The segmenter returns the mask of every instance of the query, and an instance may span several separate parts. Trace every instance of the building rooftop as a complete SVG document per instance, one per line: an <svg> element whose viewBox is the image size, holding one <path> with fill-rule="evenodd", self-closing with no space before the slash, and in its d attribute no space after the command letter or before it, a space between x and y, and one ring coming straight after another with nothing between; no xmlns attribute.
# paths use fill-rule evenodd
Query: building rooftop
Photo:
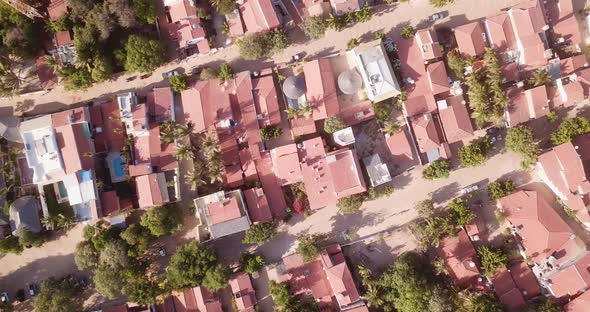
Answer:
<svg viewBox="0 0 590 312"><path fill-rule="evenodd" d="M20 126L21 134L25 148L25 154L28 165L33 171L33 183L38 183L44 181L49 181L62 176L65 174L62 160L57 142L56 134L52 126L51 115L46 115L39 117L23 121Z"/></svg>
<svg viewBox="0 0 590 312"><path fill-rule="evenodd" d="M303 70L305 76L306 88L306 95L307 103L313 107L313 116L314 120L321 120L337 114L340 109L337 96L337 88L335 75L330 60L325 58L321 58L304 63Z"/></svg>
<svg viewBox="0 0 590 312"><path fill-rule="evenodd" d="M474 131L472 126L470 117L463 96L453 96L438 102L439 115L447 141L450 143L458 142L473 136Z"/></svg>
<svg viewBox="0 0 590 312"><path fill-rule="evenodd" d="M438 38L434 29L430 28L431 29L422 29L417 31L415 36L415 40L419 49L419 53L421 54L422 58L425 62L441 57L442 57L442 50L438 41Z"/></svg>
<svg viewBox="0 0 590 312"><path fill-rule="evenodd" d="M585 255L573 264L563 268L556 272L543 278L552 295L558 298L565 296L573 296L587 289L590 284L590 255Z"/></svg>
<svg viewBox="0 0 590 312"><path fill-rule="evenodd" d="M164 173L152 173L150 174L142 175L135 178L138 199L140 208L145 208L164 204L170 201L167 188L166 179Z"/></svg>
<svg viewBox="0 0 590 312"><path fill-rule="evenodd" d="M163 303L159 304L155 307L156 312L198 311L201 312L221 312L223 311L221 303L217 297L209 292L206 288L200 286L198 287L190 288L180 292L173 292L172 296L166 298Z"/></svg>
<svg viewBox="0 0 590 312"><path fill-rule="evenodd" d="M454 28L454 32L457 43L458 48L461 54L468 56L476 56L480 55L484 53L487 45L487 41L485 33L481 23L477 22L473 22L460 26Z"/></svg>
<svg viewBox="0 0 590 312"><path fill-rule="evenodd" d="M501 303L508 307L509 311L517 311L521 308L526 304L525 300L517 286L508 270L504 268L500 268L496 273L491 279L494 287L494 291L499 298Z"/></svg>
<svg viewBox="0 0 590 312"><path fill-rule="evenodd" d="M327 246L325 250L321 252L320 257L328 281L336 299L341 309L342 309L360 300L361 298L356 287L352 274L346 262L340 246L341 245L336 244Z"/></svg>
<svg viewBox="0 0 590 312"><path fill-rule="evenodd" d="M275 29L280 26L280 22L271 0L246 0L238 7L247 33L253 33Z"/></svg>
<svg viewBox="0 0 590 312"><path fill-rule="evenodd" d="M245 272L241 272L236 275L228 281L235 299L236 305L239 311L248 311L253 310L257 302L254 289L250 278L249 274Z"/></svg>
<svg viewBox="0 0 590 312"><path fill-rule="evenodd" d="M254 100L255 106L258 113L257 117L260 128L267 126L280 124L281 120L281 114L279 106L277 93L272 74L258 78L252 79Z"/></svg>
<svg viewBox="0 0 590 312"><path fill-rule="evenodd" d="M460 287L476 287L479 282L481 275L478 266L477 254L467 234L464 230L461 230L456 237L450 237L442 241L436 251L437 256L444 261L450 276Z"/></svg>
<svg viewBox="0 0 590 312"><path fill-rule="evenodd" d="M423 116L412 118L412 124L420 152L425 153L435 149L438 149L441 143L437 129L432 114L424 114Z"/></svg>
<svg viewBox="0 0 590 312"><path fill-rule="evenodd" d="M262 188L251 188L243 191L246 201L249 215L252 223L258 223L269 222L273 220L272 212L271 212L267 198Z"/></svg>
<svg viewBox="0 0 590 312"><path fill-rule="evenodd" d="M581 295L568 303L564 308L564 312L582 312L589 311L590 309L590 292L586 291Z"/></svg>
<svg viewBox="0 0 590 312"><path fill-rule="evenodd" d="M515 284L521 291L523 295L527 300L535 297L541 294L541 289L537 280L534 274L527 264L526 262L519 262L509 266L508 269L513 279Z"/></svg>
<svg viewBox="0 0 590 312"><path fill-rule="evenodd" d="M125 144L125 128L121 120L120 112L116 103L111 101L97 106L91 106L90 111L92 124L94 128L94 143L96 152L105 152L113 150L119 150L123 148Z"/></svg>
<svg viewBox="0 0 590 312"><path fill-rule="evenodd" d="M204 216L204 222L207 226L212 239L218 238L247 230L251 224L243 198L242 191L238 189L234 191L228 192L221 191L194 199L197 210L197 216L200 220Z"/></svg>
<svg viewBox="0 0 590 312"><path fill-rule="evenodd" d="M24 196L18 198L10 204L9 213L9 221L12 234L16 236L20 227L23 227L32 232L37 233L41 231L42 227L39 215L40 206L38 199L33 196L30 195Z"/></svg>
<svg viewBox="0 0 590 312"><path fill-rule="evenodd" d="M94 155L95 153L89 124L90 116L87 108L82 109L75 109L53 114L52 115L53 126L55 130L56 141L62 157L66 174L72 174L80 170L94 170Z"/></svg>
<svg viewBox="0 0 590 312"><path fill-rule="evenodd" d="M484 25L486 30L486 34L492 48L504 52L507 50L512 50L515 46L515 36L512 28L512 24L509 17L507 13L504 13L486 18Z"/></svg>
<svg viewBox="0 0 590 312"><path fill-rule="evenodd" d="M357 68L361 75L367 93L367 97L373 102L377 102L400 95L401 90L394 73L389 59L380 39L360 45L352 50L356 58Z"/></svg>
<svg viewBox="0 0 590 312"><path fill-rule="evenodd" d="M303 179L301 167L299 161L298 151L295 143L285 145L272 149L270 153L273 165L273 170L278 180L280 185L287 185L299 182Z"/></svg>
<svg viewBox="0 0 590 312"><path fill-rule="evenodd" d="M363 158L362 161L367 171L370 181L372 187L377 186L391 181L392 179L388 168L386 164L381 161L379 154L374 154Z"/></svg>

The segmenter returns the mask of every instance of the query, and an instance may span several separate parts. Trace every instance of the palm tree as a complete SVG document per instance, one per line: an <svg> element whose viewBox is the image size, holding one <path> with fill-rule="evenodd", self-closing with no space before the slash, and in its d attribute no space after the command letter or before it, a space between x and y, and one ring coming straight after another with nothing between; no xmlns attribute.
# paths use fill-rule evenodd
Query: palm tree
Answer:
<svg viewBox="0 0 590 312"><path fill-rule="evenodd" d="M379 286L375 284L371 284L367 285L367 290L363 296L366 301L367 301L367 305L370 307L379 307L386 303L385 302L383 298L383 294L380 290Z"/></svg>
<svg viewBox="0 0 590 312"><path fill-rule="evenodd" d="M388 121L384 122L382 130L385 134L392 135L396 134L396 133L400 132L401 128L398 124L390 120L386 120Z"/></svg>
<svg viewBox="0 0 590 312"><path fill-rule="evenodd" d="M531 85L535 87L538 86L548 84L551 80L547 71L543 69L539 69L535 71L529 79L528 81Z"/></svg>
<svg viewBox="0 0 590 312"><path fill-rule="evenodd" d="M176 147L176 157L181 160L193 159L194 157L194 150L191 144L182 144Z"/></svg>
<svg viewBox="0 0 590 312"><path fill-rule="evenodd" d="M287 114L288 119L295 119L299 117L300 113L299 109L298 109L294 107L289 106L285 111Z"/></svg>
<svg viewBox="0 0 590 312"><path fill-rule="evenodd" d="M203 152L208 159L213 158L216 154L220 153L220 147L216 137L212 134L208 134L203 138L202 142L201 147L202 145Z"/></svg>
<svg viewBox="0 0 590 312"><path fill-rule="evenodd" d="M307 103L305 104L299 108L299 111L302 116L307 118L311 116L313 112L313 109L311 105L308 104L310 103Z"/></svg>
<svg viewBox="0 0 590 312"><path fill-rule="evenodd" d="M50 70L52 73L56 74L58 71L61 65L57 60L56 58L50 55L46 55L44 59L46 65Z"/></svg>
<svg viewBox="0 0 590 312"><path fill-rule="evenodd" d="M210 180L210 184L215 184L216 182L223 183L224 178L223 174L223 170L220 165L212 164L208 172L208 176Z"/></svg>
<svg viewBox="0 0 590 312"><path fill-rule="evenodd" d="M187 126L178 126L176 131L178 136L182 138L188 138L192 135L195 128L194 124L191 122L190 122L185 125Z"/></svg>
<svg viewBox="0 0 590 312"><path fill-rule="evenodd" d="M435 272L438 275L444 274L448 274L448 272L447 267L443 259L437 257L437 258L433 260L432 264Z"/></svg>
<svg viewBox="0 0 590 312"><path fill-rule="evenodd" d="M187 174L183 177L185 178L185 182L191 186L191 190L193 191L197 190L197 188L205 183L201 177L201 173L196 170L191 170L187 172Z"/></svg>

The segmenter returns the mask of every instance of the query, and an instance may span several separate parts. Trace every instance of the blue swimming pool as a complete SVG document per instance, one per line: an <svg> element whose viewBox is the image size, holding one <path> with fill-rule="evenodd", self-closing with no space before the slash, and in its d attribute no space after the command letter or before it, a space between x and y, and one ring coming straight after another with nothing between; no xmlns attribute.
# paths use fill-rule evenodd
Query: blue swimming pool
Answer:
<svg viewBox="0 0 590 312"><path fill-rule="evenodd" d="M112 163L114 175L118 178L124 177L125 176L124 165L123 159L120 157L115 157L117 158L113 158Z"/></svg>

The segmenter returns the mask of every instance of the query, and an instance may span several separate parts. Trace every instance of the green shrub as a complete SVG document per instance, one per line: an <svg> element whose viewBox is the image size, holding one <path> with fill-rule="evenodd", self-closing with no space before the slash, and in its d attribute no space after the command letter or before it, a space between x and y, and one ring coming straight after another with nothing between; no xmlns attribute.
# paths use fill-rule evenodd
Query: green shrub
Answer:
<svg viewBox="0 0 590 312"><path fill-rule="evenodd" d="M177 75L169 77L169 81L171 85L171 87L173 91L178 93L188 88L187 80L187 76L183 74L179 75Z"/></svg>
<svg viewBox="0 0 590 312"><path fill-rule="evenodd" d="M466 167L474 167L479 166L485 163L488 158L487 153L492 149L493 145L492 145L487 136L473 141L468 145L461 147L459 151L459 159L462 165Z"/></svg>
<svg viewBox="0 0 590 312"><path fill-rule="evenodd" d="M332 134L337 131L346 128L347 126L344 120L340 117L336 115L328 118L324 120L324 131L329 134Z"/></svg>
<svg viewBox="0 0 590 312"><path fill-rule="evenodd" d="M497 181L492 182L487 185L487 191L491 200L496 200L509 195L513 193L516 189L515 185L514 185L513 181L509 180L501 181L497 180Z"/></svg>
<svg viewBox="0 0 590 312"><path fill-rule="evenodd" d="M448 161L443 159L439 159L431 163L423 170L422 175L424 179L431 180L443 178L448 178L450 174L450 166Z"/></svg>
<svg viewBox="0 0 590 312"><path fill-rule="evenodd" d="M576 117L572 118L568 118L564 120L556 131L551 134L551 142L555 145L559 145L573 140L576 136L590 132L590 123L587 119L580 117Z"/></svg>
<svg viewBox="0 0 590 312"><path fill-rule="evenodd" d="M406 26L404 26L401 31L400 36L405 39L410 39L415 35L416 31L413 26L408 25Z"/></svg>
<svg viewBox="0 0 590 312"><path fill-rule="evenodd" d="M340 212L344 214L350 214L359 211L362 205L364 200L364 196L360 194L355 194L350 196L338 199L337 207L338 207Z"/></svg>
<svg viewBox="0 0 590 312"><path fill-rule="evenodd" d="M278 137L282 135L282 129L278 127L274 126L267 126L261 129L260 130L260 134L262 139L265 140L270 140L270 139Z"/></svg>

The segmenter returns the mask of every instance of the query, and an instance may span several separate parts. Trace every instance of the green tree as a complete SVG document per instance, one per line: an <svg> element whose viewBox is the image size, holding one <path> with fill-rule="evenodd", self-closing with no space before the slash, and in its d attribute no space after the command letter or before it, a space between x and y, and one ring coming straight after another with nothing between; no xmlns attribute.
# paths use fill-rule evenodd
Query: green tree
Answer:
<svg viewBox="0 0 590 312"><path fill-rule="evenodd" d="M167 281L171 288L179 291L189 287L197 286L202 284L206 274L210 270L217 264L217 258L215 254L210 248L200 244L199 242L194 241L178 247L175 254L172 257L166 273Z"/></svg>
<svg viewBox="0 0 590 312"><path fill-rule="evenodd" d="M157 237L174 233L178 231L182 228L182 213L178 207L174 205L169 205L165 206L152 208L142 215L140 223L143 227L147 228L152 234Z"/></svg>
<svg viewBox="0 0 590 312"><path fill-rule="evenodd" d="M524 126L520 126L518 127L510 128L507 133L506 140L506 147L510 150L518 154L522 157L521 165L523 168L527 168L536 162L540 151L537 142L535 142L531 128Z"/></svg>
<svg viewBox="0 0 590 312"><path fill-rule="evenodd" d="M298 236L297 253L302 256L305 262L309 262L317 258L322 250L326 242L327 238L326 234L315 234L311 235L307 234L303 234Z"/></svg>
<svg viewBox="0 0 590 312"><path fill-rule="evenodd" d="M310 16L304 19L300 26L305 34L310 38L314 40L318 39L323 37L328 27L328 24L324 17L319 15L314 16Z"/></svg>
<svg viewBox="0 0 590 312"><path fill-rule="evenodd" d="M122 232L120 236L130 247L128 251L131 257L137 257L143 255L147 250L154 237L148 229L138 224L132 224Z"/></svg>
<svg viewBox="0 0 590 312"><path fill-rule="evenodd" d="M450 174L450 166L448 161L443 159L439 159L429 164L427 167L423 169L422 176L424 179L431 180L443 178L448 178Z"/></svg>
<svg viewBox="0 0 590 312"><path fill-rule="evenodd" d="M451 212L451 216L454 220L454 223L460 226L469 224L475 218L475 214L470 210L465 201L459 198L454 198L449 204L449 208Z"/></svg>
<svg viewBox="0 0 590 312"><path fill-rule="evenodd" d="M444 287L440 286L435 286L432 291L432 295L429 300L428 305L428 312L455 312L456 308L454 300L454 296L450 290Z"/></svg>
<svg viewBox="0 0 590 312"><path fill-rule="evenodd" d="M202 80L216 79L218 77L218 73L215 69L207 67L205 68L203 68L200 73L199 79Z"/></svg>
<svg viewBox="0 0 590 312"><path fill-rule="evenodd" d="M11 55L24 59L33 57L39 50L40 41L39 36L40 27L35 21L26 17L18 12L5 2L0 2L0 32L0 42L2 42L2 54Z"/></svg>
<svg viewBox="0 0 590 312"><path fill-rule="evenodd" d="M74 90L84 90L91 86L94 82L91 72L86 67L78 68L71 65L67 65L59 69L57 74L64 79L64 88L69 91Z"/></svg>
<svg viewBox="0 0 590 312"><path fill-rule="evenodd" d="M99 266L105 266L109 269L114 271L118 271L123 270L130 266L131 260L128 255L128 247L125 241L120 239L107 243L103 249L100 253L99 258Z"/></svg>
<svg viewBox="0 0 590 312"><path fill-rule="evenodd" d="M434 202L430 199L425 199L415 203L414 208L418 213L421 217L429 217L433 215L435 211Z"/></svg>
<svg viewBox="0 0 590 312"><path fill-rule="evenodd" d="M77 292L77 288L64 280L58 280L54 278L45 279L41 284L40 291L33 299L33 304L35 311L54 312L72 312L81 311L82 309L78 301L73 299Z"/></svg>
<svg viewBox="0 0 590 312"><path fill-rule="evenodd" d="M464 77L465 67L467 66L467 62L466 61L461 55L458 51L454 50L448 53L447 54L447 63L452 72L454 73L456 77L462 80Z"/></svg>
<svg viewBox="0 0 590 312"><path fill-rule="evenodd" d="M271 50L269 46L269 42L267 34L263 33L250 33L252 34L247 34L240 39L237 40L235 44L238 48L240 56L247 60L254 60L261 59L267 57L271 54Z"/></svg>
<svg viewBox="0 0 590 312"><path fill-rule="evenodd" d="M576 136L590 132L590 122L586 119L582 117L575 117L563 120L558 129L552 133L550 138L552 143L555 145L559 145L573 140Z"/></svg>
<svg viewBox="0 0 590 312"><path fill-rule="evenodd" d="M155 24L157 17L156 2L149 0L131 0L131 4L135 13L138 19L147 24Z"/></svg>
<svg viewBox="0 0 590 312"><path fill-rule="evenodd" d="M339 212L345 214L350 214L355 213L359 211L363 203L365 198L364 194L355 194L346 197L340 198L337 203L337 207L339 208Z"/></svg>
<svg viewBox="0 0 590 312"><path fill-rule="evenodd" d="M20 245L27 247L39 247L43 245L44 244L46 240L46 236L42 233L34 233L30 231L25 227L20 226L18 230L17 229L17 234L19 241Z"/></svg>
<svg viewBox="0 0 590 312"><path fill-rule="evenodd" d="M159 286L154 282L149 280L142 275L132 271L127 273L125 283L123 284L122 291L127 297L129 301L148 306L156 303L156 297L161 293Z"/></svg>
<svg viewBox="0 0 590 312"><path fill-rule="evenodd" d="M125 283L123 283L124 278L121 271L117 269L114 269L106 265L99 265L94 273L93 278L96 290L101 294L105 296L110 299L114 299L123 295L121 285Z"/></svg>
<svg viewBox="0 0 590 312"><path fill-rule="evenodd" d="M233 70L228 63L222 63L220 66L219 71L217 76L220 80L222 82L228 81L234 78L234 74Z"/></svg>
<svg viewBox="0 0 590 312"><path fill-rule="evenodd" d="M421 246L426 248L431 247L438 247L441 241L447 236L455 234L457 225L453 219L448 215L444 215L440 216L433 216L425 218L421 220L417 220L410 224L410 229L417 238Z"/></svg>
<svg viewBox="0 0 590 312"><path fill-rule="evenodd" d="M265 127L260 129L260 134L262 139L265 140L270 140L270 139L278 137L282 135L282 130L280 127L274 126L267 126Z"/></svg>
<svg viewBox="0 0 590 312"><path fill-rule="evenodd" d="M492 144L487 137L483 137L483 138L472 141L469 145L464 146L459 149L459 159L462 165L466 167L474 167L479 166L486 162L488 152L492 149L493 145Z"/></svg>
<svg viewBox="0 0 590 312"><path fill-rule="evenodd" d="M550 299L546 297L542 296L538 298L534 299L530 302L529 307L531 308L531 312L558 312L562 311L562 310L559 305L558 305Z"/></svg>
<svg viewBox="0 0 590 312"><path fill-rule="evenodd" d="M501 312L505 311L503 305L492 295L476 292L478 293L472 293L464 291L458 296L459 300L460 311L488 312Z"/></svg>
<svg viewBox="0 0 590 312"><path fill-rule="evenodd" d="M12 236L7 238L0 240L0 254L9 254L7 253L20 254L24 249L24 248L20 243L18 237L14 236Z"/></svg>
<svg viewBox="0 0 590 312"><path fill-rule="evenodd" d="M496 200L509 195L515 192L516 188L512 180L507 180L503 181L497 180L492 182L487 185L487 191L491 200Z"/></svg>
<svg viewBox="0 0 590 312"><path fill-rule="evenodd" d="M259 271L265 264L265 260L262 256L249 253L241 253L239 262L240 262L240 269L248 273L253 274Z"/></svg>
<svg viewBox="0 0 590 312"><path fill-rule="evenodd" d="M272 52L272 53L276 53L280 52L285 49L289 46L290 42L289 38L287 34L284 30L279 28L271 31L267 34L267 38L269 46Z"/></svg>
<svg viewBox="0 0 590 312"><path fill-rule="evenodd" d="M408 25L406 26L404 26L401 31L400 36L405 39L409 39L413 38L416 32L416 31L413 26Z"/></svg>
<svg viewBox="0 0 590 312"><path fill-rule="evenodd" d="M110 59L104 55L100 54L95 57L93 61L93 65L91 71L91 77L94 82L98 82L110 79L112 77L113 71L112 63Z"/></svg>
<svg viewBox="0 0 590 312"><path fill-rule="evenodd" d="M79 270L92 272L96 269L98 264L99 258L99 253L92 242L88 240L85 240L78 243L75 250L74 258L76 265Z"/></svg>
<svg viewBox="0 0 590 312"><path fill-rule="evenodd" d="M324 131L329 134L331 134L339 130L343 129L347 127L347 125L343 119L339 116L338 115L334 115L324 120Z"/></svg>
<svg viewBox="0 0 590 312"><path fill-rule="evenodd" d="M237 4L235 1L231 0L210 0L211 5L222 15L226 15L231 13L235 10L237 9Z"/></svg>
<svg viewBox="0 0 590 312"><path fill-rule="evenodd" d="M319 308L315 302L306 298L299 299L291 294L288 285L284 283L278 283L272 279L269 284L269 290L272 298L275 305L276 311L283 312L320 312Z"/></svg>
<svg viewBox="0 0 590 312"><path fill-rule="evenodd" d="M360 45L360 40L357 38L351 38L347 43L347 49L350 50L351 50Z"/></svg>
<svg viewBox="0 0 590 312"><path fill-rule="evenodd" d="M157 68L164 63L164 59L165 51L164 47L160 41L139 35L130 35L125 45L125 69L132 72L139 72L143 73L152 72Z"/></svg>
<svg viewBox="0 0 590 312"><path fill-rule="evenodd" d="M244 239L241 241L245 244L252 244L261 245L272 239L276 234L276 222L266 222L264 223L260 223L254 224L246 231Z"/></svg>
<svg viewBox="0 0 590 312"><path fill-rule="evenodd" d="M528 81L529 84L534 87L545 85L551 82L551 80L548 73L545 69L536 69L538 70L534 71Z"/></svg>
<svg viewBox="0 0 590 312"><path fill-rule="evenodd" d="M227 286L231 272L229 268L225 264L218 263L212 268L206 271L203 281L203 286L211 291L216 291L225 288Z"/></svg>
<svg viewBox="0 0 590 312"><path fill-rule="evenodd" d="M175 92L179 93L184 90L188 89L187 76L183 74L179 74L181 75L177 75L169 77L169 81L172 89Z"/></svg>
<svg viewBox="0 0 590 312"><path fill-rule="evenodd" d="M398 123L391 120L388 120L384 122L382 128L383 133L392 136L401 131L402 131L402 128Z"/></svg>
<svg viewBox="0 0 590 312"><path fill-rule="evenodd" d="M490 109L492 114L493 121L497 121L502 119L505 112L505 109L508 102L508 98L502 86L504 77L501 66L501 61L493 48L487 48L484 55L486 80L489 92L489 97L491 100L491 105Z"/></svg>
<svg viewBox="0 0 590 312"><path fill-rule="evenodd" d="M479 255L482 267L481 268L483 274L487 276L493 276L498 269L507 265L508 261L508 255L502 250L494 247L488 246L482 246L477 249L478 256Z"/></svg>

